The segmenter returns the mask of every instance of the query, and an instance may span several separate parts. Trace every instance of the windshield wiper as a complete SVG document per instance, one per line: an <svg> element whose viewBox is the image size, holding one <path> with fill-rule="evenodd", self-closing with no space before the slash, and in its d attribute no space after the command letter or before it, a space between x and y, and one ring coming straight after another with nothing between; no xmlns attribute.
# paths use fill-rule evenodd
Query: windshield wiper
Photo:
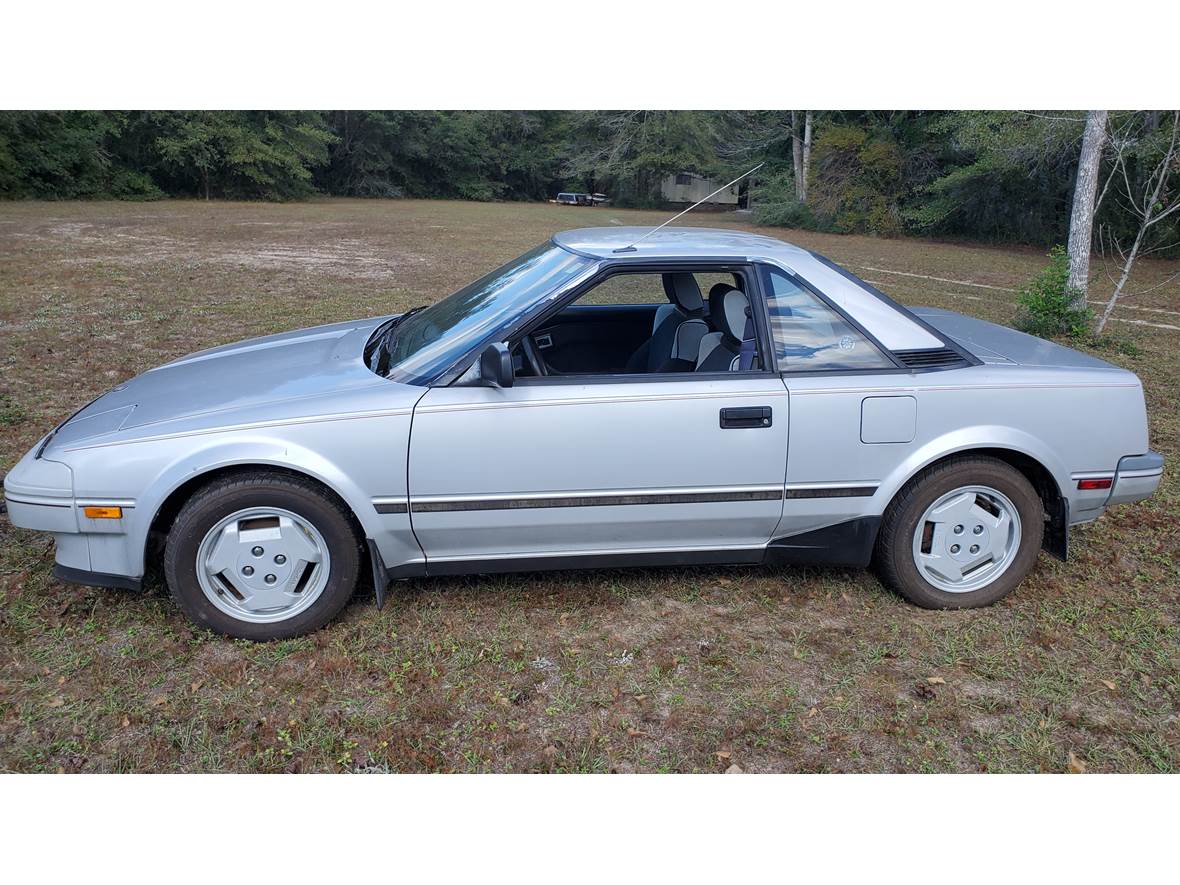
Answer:
<svg viewBox="0 0 1180 885"><path fill-rule="evenodd" d="M373 340L375 344L366 356L370 369L380 376L387 376L389 370L393 342L396 336L395 331L400 324L414 314L422 310L425 306L417 306L388 321L376 332Z"/></svg>

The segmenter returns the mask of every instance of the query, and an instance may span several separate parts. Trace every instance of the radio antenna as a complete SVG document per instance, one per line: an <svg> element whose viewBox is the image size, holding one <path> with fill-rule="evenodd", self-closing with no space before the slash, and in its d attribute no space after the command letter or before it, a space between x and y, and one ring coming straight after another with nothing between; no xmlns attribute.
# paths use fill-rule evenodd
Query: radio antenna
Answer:
<svg viewBox="0 0 1180 885"><path fill-rule="evenodd" d="M622 253L636 251L635 247L640 242L694 209L717 194L760 169L766 163L762 162L728 183L723 185L708 195L645 234L627 246L612 250L615 253Z"/></svg>

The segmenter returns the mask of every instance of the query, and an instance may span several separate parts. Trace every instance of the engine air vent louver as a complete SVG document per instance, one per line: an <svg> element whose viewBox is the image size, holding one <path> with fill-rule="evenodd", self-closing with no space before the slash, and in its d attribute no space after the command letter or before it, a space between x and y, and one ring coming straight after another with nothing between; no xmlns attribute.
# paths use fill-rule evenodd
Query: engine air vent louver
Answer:
<svg viewBox="0 0 1180 885"><path fill-rule="evenodd" d="M894 351L894 355L906 366L913 369L943 369L958 368L968 366L969 362L958 353L946 347L938 348L903 350Z"/></svg>

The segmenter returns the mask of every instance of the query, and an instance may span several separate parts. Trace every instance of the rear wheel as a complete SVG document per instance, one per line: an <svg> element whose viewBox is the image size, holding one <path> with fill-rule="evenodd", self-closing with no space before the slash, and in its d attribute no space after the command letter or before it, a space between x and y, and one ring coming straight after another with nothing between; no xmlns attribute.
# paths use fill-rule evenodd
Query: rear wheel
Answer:
<svg viewBox="0 0 1180 885"><path fill-rule="evenodd" d="M347 511L312 482L282 473L261 472L217 480L200 490L183 507L169 532L165 550L165 574L172 596L194 622L222 634L256 640L287 638L318 629L334 617L348 601L355 587L361 555L358 539Z"/></svg>
<svg viewBox="0 0 1180 885"><path fill-rule="evenodd" d="M1040 548L1045 525L1042 501L1025 477L1005 462L989 457L969 456L938 464L919 475L902 490L886 512L878 539L876 560L883 581L906 599L922 607L946 609L971 608L990 604L1009 594L1033 568Z"/></svg>

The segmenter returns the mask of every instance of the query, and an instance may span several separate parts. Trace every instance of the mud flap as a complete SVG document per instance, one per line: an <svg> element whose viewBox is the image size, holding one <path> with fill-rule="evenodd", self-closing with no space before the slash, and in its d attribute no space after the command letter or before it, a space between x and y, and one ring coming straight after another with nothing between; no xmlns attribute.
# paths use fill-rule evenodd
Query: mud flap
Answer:
<svg viewBox="0 0 1180 885"><path fill-rule="evenodd" d="M1060 498L1046 507L1046 522L1042 545L1046 552L1062 561L1068 561L1069 545L1069 502L1064 498Z"/></svg>
<svg viewBox="0 0 1180 885"><path fill-rule="evenodd" d="M380 553L373 539L366 539L368 547L372 569L372 574L375 593L376 605L379 610L383 607L390 582L390 578Z"/></svg>

